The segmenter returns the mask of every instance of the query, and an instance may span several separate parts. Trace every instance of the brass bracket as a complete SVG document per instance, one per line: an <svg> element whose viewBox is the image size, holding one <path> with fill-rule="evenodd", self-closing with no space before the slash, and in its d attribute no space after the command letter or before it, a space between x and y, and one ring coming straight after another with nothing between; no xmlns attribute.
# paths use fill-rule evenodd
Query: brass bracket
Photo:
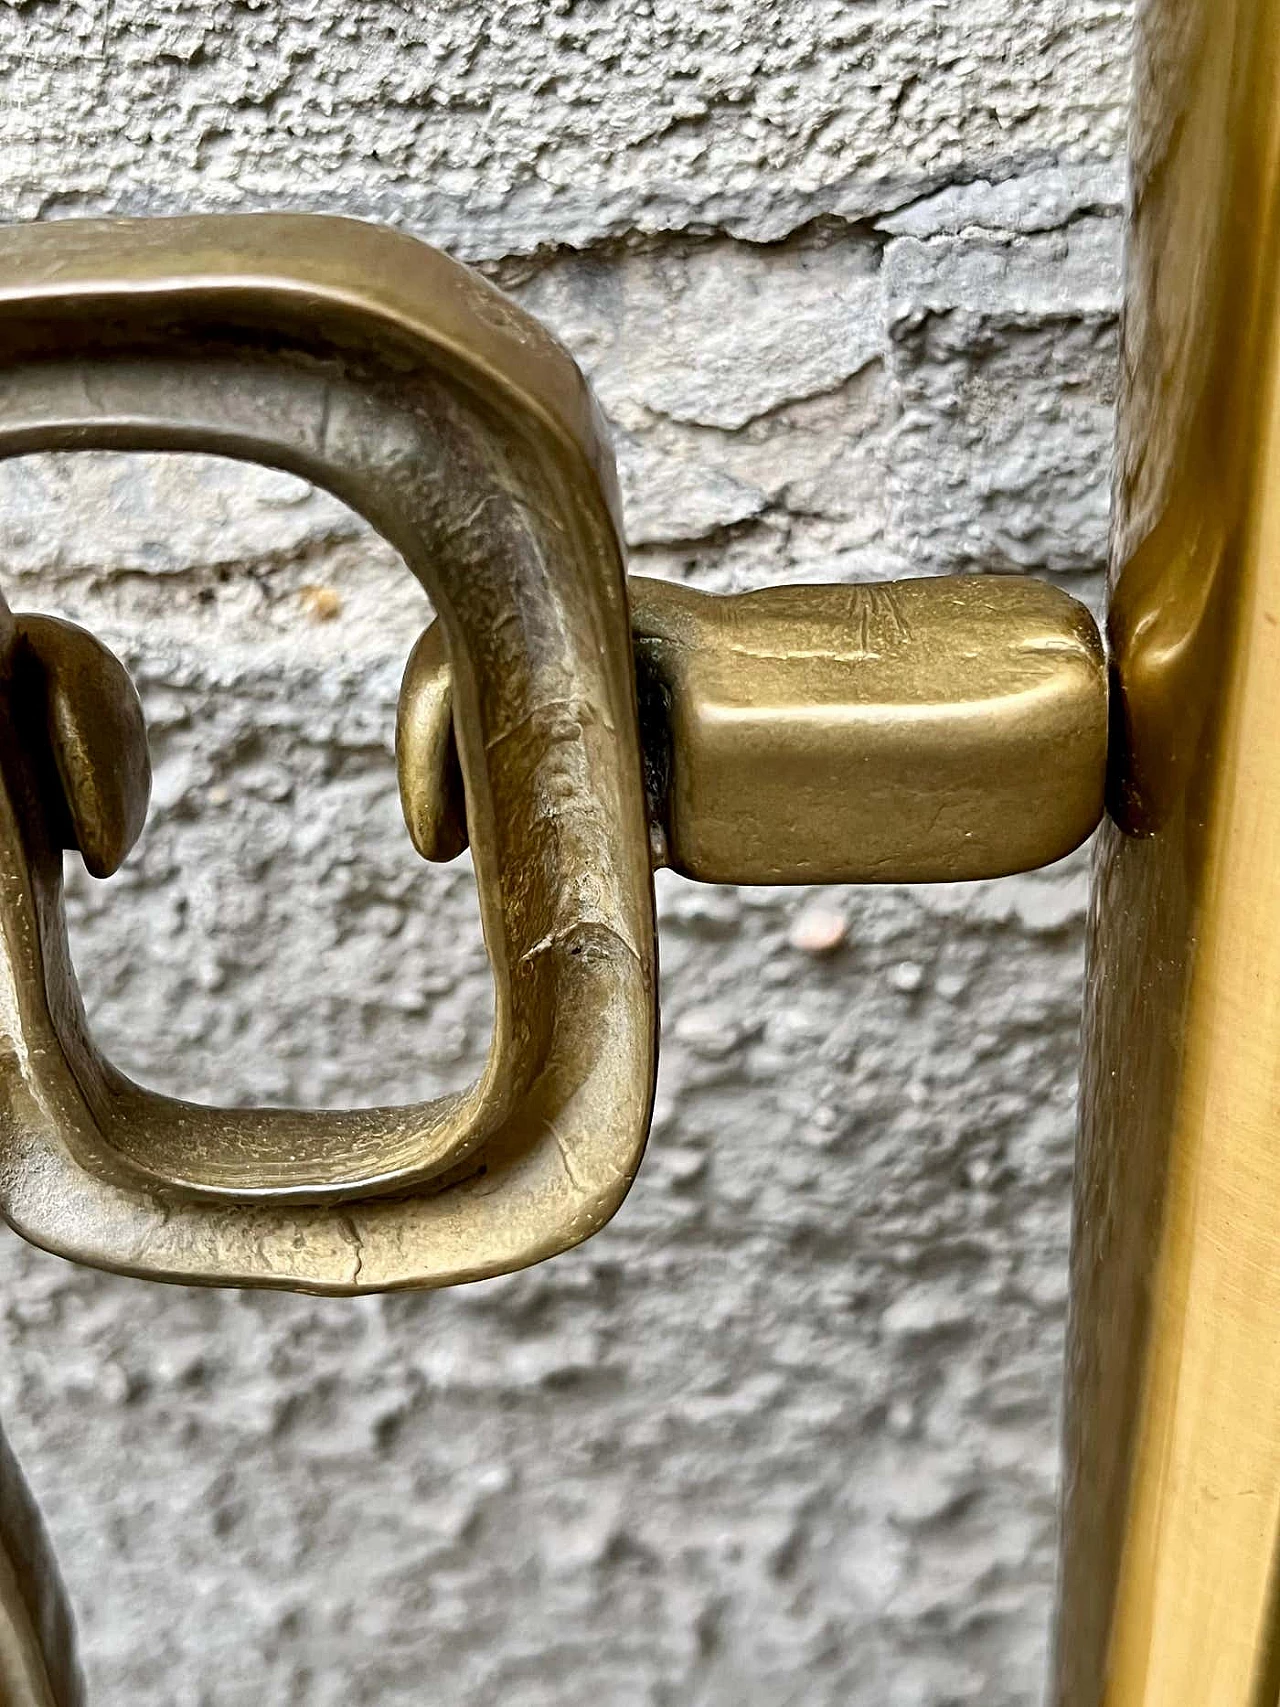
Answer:
<svg viewBox="0 0 1280 1707"><path fill-rule="evenodd" d="M990 878L1035 868L1063 857L1090 835L1100 819L1106 754L1107 690L1101 643L1089 611L1063 592L1030 578L956 576L873 584L780 586L729 596L710 595L677 583L634 577L628 581L654 862L705 882L759 884L922 882ZM416 848L427 859L449 861L467 845L466 796L453 738L451 675L443 629L433 624L413 650L402 685L397 726L398 775L405 819Z"/></svg>
<svg viewBox="0 0 1280 1707"><path fill-rule="evenodd" d="M489 1065L470 1091L421 1105L334 1112L199 1107L138 1088L101 1057L88 1033L66 949L59 848L74 844L100 874L122 859L146 811L147 777L141 711L124 671L89 635L46 618L11 617L0 641L0 976L0 1211L30 1240L75 1259L154 1278L344 1293L453 1283L513 1269L566 1249L602 1226L623 1199L642 1155L653 1092L657 1027L652 863L715 882L914 881L994 876L1055 860L1087 837L1101 815L1107 715L1103 651L1087 611L1037 581L974 577L908 581L881 587L780 587L724 599L649 580L624 582L614 473L601 422L577 367L540 326L468 271L413 240L351 221L257 216L14 227L0 237L0 455L91 447L211 450L292 470L347 500L398 548L441 612L408 664L397 727L400 787L412 838L427 857L453 857L470 836L497 1002Z"/></svg>

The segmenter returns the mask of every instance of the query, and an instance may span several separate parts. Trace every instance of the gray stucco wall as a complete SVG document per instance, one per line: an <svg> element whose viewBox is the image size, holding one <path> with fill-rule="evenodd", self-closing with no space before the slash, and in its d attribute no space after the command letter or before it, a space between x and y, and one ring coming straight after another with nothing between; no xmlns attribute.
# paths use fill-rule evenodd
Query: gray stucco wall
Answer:
<svg viewBox="0 0 1280 1707"><path fill-rule="evenodd" d="M0 1411L48 1516L78 1611L95 1707L248 1707L252 1704L681 1707L1025 1707L1038 1699L1051 1597L1058 1395L1086 863L972 888L742 893L660 881L665 1021L658 1121L642 1177L614 1224L583 1249L541 1270L451 1294L344 1302L160 1288L96 1275L0 1240ZM0 211L5 219L262 207L340 210L397 222L482 266L569 341L615 425L634 568L715 587L951 570L1043 570L1096 602L1104 553L1124 166L1128 7L1119 0L242 0L5 0L0 6ZM149 712L158 785L148 833L117 880L71 880L74 943L95 1026L119 1062L153 1084L209 1097L340 1103L413 1096L464 1080L484 1055L489 993L469 871L420 867L399 824L390 752L397 678L426 606L392 556L336 505L285 478L188 459L164 462L46 459L0 469L0 575L12 602L85 620L135 668Z"/></svg>

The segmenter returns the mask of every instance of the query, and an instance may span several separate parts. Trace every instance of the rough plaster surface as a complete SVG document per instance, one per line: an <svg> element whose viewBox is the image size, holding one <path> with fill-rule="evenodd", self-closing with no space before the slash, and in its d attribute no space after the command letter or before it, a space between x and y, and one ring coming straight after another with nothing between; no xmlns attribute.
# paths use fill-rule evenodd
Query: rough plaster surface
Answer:
<svg viewBox="0 0 1280 1707"><path fill-rule="evenodd" d="M742 893L660 882L665 1016L658 1122L642 1177L614 1224L582 1250L538 1271L452 1294L345 1302L171 1290L96 1275L0 1242L0 1405L55 1536L78 1611L95 1707L608 1705L612 1707L1028 1707L1039 1698L1053 1567L1056 1438L1084 880L1083 859L1056 871L972 888ZM9 218L263 206L337 209L394 220L482 264L575 348L614 423L635 568L719 587L949 570L1043 570L1092 599L1105 546L1129 9L1103 0L552 0L480 5L473 0L5 0L0 6L0 207ZM396 815L389 740L398 672L427 607L392 556L336 505L290 480L200 460L44 459L0 469L0 575L13 602L77 615L117 646L139 675L158 775L149 831L119 879L71 882L74 941L95 1025L118 1060L152 1083L202 1096L336 1103L414 1096L465 1079L484 1054L490 999L469 872L417 865Z"/></svg>

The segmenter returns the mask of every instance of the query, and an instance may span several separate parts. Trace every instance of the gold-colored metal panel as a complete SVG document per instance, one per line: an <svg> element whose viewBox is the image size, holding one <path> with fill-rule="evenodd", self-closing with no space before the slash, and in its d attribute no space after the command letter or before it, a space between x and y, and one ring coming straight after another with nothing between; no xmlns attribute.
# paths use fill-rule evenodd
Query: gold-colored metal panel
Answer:
<svg viewBox="0 0 1280 1707"><path fill-rule="evenodd" d="M25 1236L69 1257L154 1277L344 1292L465 1280L531 1263L583 1239L612 1214L633 1177L647 1132L655 1063L654 925L633 674L610 455L587 389L571 359L537 324L465 269L409 238L351 221L259 216L18 226L0 234L0 455L88 447L208 450L286 468L327 487L375 523L430 590L450 639L458 745L471 813L482 918L495 982L495 1036L486 1072L467 1093L416 1106L334 1112L209 1108L158 1096L130 1083L96 1052L85 1026L65 941L59 851L66 817L109 858L131 832L133 742L116 742L118 775L75 717L86 678L76 640L20 618L0 661L7 712L0 730L0 1203ZM42 713L66 812L50 812L49 766L30 737L33 701ZM111 801L127 808L117 823L101 818ZM111 713L129 725L121 688Z"/></svg>
<svg viewBox="0 0 1280 1707"><path fill-rule="evenodd" d="M720 597L668 582L633 577L629 583L656 860L701 881L761 884L952 880L991 877L1041 866L1065 855L1092 834L1102 813L1107 739L1107 681L1100 639L1088 610L1062 592L1030 579L970 577L921 578L879 585L800 585ZM452 745L449 665L441 631L433 625L413 652L401 691L398 750L402 800L414 843L427 858L452 858L466 843L462 796Z"/></svg>
<svg viewBox="0 0 1280 1707"><path fill-rule="evenodd" d="M1135 208L1129 259L1111 622L1117 710L1112 802L1117 822L1100 839L1092 915L1069 1350L1063 1560L1053 1698L1060 1707L1269 1707L1280 1697L1280 399L1277 215L1280 211L1280 9L1269 0L1149 0L1138 16Z"/></svg>

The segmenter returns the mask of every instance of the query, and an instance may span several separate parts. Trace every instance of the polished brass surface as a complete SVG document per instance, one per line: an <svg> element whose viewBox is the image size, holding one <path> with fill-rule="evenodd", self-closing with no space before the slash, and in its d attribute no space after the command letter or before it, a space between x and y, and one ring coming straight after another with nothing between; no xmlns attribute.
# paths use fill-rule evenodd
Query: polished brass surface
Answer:
<svg viewBox="0 0 1280 1707"><path fill-rule="evenodd" d="M79 631L20 616L0 650L11 715L0 726L0 1206L32 1241L84 1262L170 1279L350 1292L468 1280L532 1262L584 1239L616 1209L637 1167L647 1129L655 1067L654 910L612 462L580 372L542 328L468 271L413 240L351 221L265 217L17 226L0 233L0 456L53 448L201 449L274 464L326 486L375 523L429 588L449 639L458 746L473 826L482 919L495 982L495 1038L485 1074L468 1092L419 1106L335 1112L201 1108L133 1086L97 1053L85 1026L64 937L59 846L74 839L95 869L108 869L135 832L146 792L132 692Z"/></svg>
<svg viewBox="0 0 1280 1707"><path fill-rule="evenodd" d="M655 861L703 881L763 884L952 880L999 876L1044 865L1065 855L1092 834L1102 814L1107 735L1107 686L1100 640L1089 612L1065 594L1030 579L944 576L874 585L800 585L719 597L668 581L629 580ZM466 844L463 793L452 742L450 676L442 633L433 624L411 657L401 694L397 745L402 803L414 843L426 858L451 860Z"/></svg>
<svg viewBox="0 0 1280 1707"><path fill-rule="evenodd" d="M1053 1701L1064 1707L1272 1707L1280 1695L1280 347L1280 252L1280 9L1269 0L1150 0L1139 12L1134 217L1129 259L1111 619L1116 704L1112 796L1117 821L1100 839L1092 917L1069 1352L1063 1560Z"/></svg>

